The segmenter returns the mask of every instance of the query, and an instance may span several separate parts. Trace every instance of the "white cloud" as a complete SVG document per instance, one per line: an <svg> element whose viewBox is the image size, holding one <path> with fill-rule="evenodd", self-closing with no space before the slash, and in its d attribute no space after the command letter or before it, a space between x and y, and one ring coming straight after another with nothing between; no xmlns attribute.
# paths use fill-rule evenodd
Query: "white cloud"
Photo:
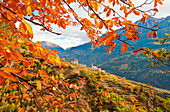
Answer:
<svg viewBox="0 0 170 112"><path fill-rule="evenodd" d="M34 42L39 41L45 41L54 43L60 46L65 49L71 47L80 45L84 43L89 42L89 40L86 36L86 33L84 31L80 31L80 30L79 26L72 26L68 27L64 30L60 28L59 28L56 26L52 25L53 27L53 29L58 29L54 31L58 32L63 34L62 35L58 35L50 33L46 31L40 31L41 27L35 25L31 27L33 27L34 36L33 40Z"/></svg>
<svg viewBox="0 0 170 112"><path fill-rule="evenodd" d="M90 41L91 40L87 38L86 35L85 31L80 31L80 26L70 26L68 27L64 30L54 25L52 25L53 30L59 33L62 33L62 35L60 36L50 33L46 31L40 31L41 27L34 25L32 25L34 33L35 34L33 40L34 42L39 41L46 41L54 43L58 45L59 45L65 49L71 47L75 46L80 45L82 44ZM161 17L165 17L169 15L170 5L170 0L167 0L163 1L164 6L158 5L159 12L154 16L159 18ZM86 17L87 15L87 13L83 12L81 8L79 8L74 4L73 3L73 7L76 7L76 10L81 16ZM137 20L137 17L133 15L128 17L133 21ZM141 0L139 1L134 1L136 5L140 5L145 0ZM143 9L147 9L148 7L150 8L152 6L153 8L153 5L150 6L143 7ZM142 17L138 17L138 19L140 18Z"/></svg>

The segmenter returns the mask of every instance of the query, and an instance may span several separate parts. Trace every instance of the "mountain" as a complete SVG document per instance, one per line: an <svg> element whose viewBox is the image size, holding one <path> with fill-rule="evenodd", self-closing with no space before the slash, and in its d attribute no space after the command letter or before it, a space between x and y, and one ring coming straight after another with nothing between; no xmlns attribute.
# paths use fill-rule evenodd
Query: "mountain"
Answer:
<svg viewBox="0 0 170 112"><path fill-rule="evenodd" d="M138 54L137 56L133 56L132 49L129 47L127 52L123 55L121 52L121 47L122 43L118 41L117 40L117 45L115 49L112 51L110 55L105 55L106 50L101 47L97 48L96 46L92 51L91 47L91 43L87 43L76 47L71 48L60 54L61 59L62 58L68 58L68 61L76 59L78 59L80 64L81 63L90 66L92 62L96 66L100 67L110 73L112 73L126 78L132 80L145 83L150 84L156 87L170 90L170 75L159 70L155 68L149 68L150 64L147 60L142 54ZM162 45L154 44L155 40L146 36L148 32L147 30L140 28L138 29L143 33L139 35L140 39L138 39L135 43L131 43L133 47L134 45L135 49L148 46L147 47L155 49L160 49L163 47L167 49L169 49L170 44L166 44ZM165 33L170 33L170 24L169 19L170 21L170 16L169 16L165 18L154 18L152 17L148 20L147 20L145 25L138 21L135 23L141 26L145 26L150 27L156 24L152 21L156 21L160 28L161 28L158 32L158 37L165 37Z"/></svg>
<svg viewBox="0 0 170 112"><path fill-rule="evenodd" d="M42 41L41 40L42 47L48 48L52 50L56 50L60 51L60 53L64 52L65 50L61 47L60 46L50 42Z"/></svg>

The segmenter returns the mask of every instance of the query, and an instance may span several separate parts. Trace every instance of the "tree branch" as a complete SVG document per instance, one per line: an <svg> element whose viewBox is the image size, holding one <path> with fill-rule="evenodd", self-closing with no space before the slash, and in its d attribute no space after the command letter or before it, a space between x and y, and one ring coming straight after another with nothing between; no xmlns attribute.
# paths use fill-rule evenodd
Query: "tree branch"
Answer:
<svg viewBox="0 0 170 112"><path fill-rule="evenodd" d="M38 25L42 27L49 32L57 35L61 35L61 33L57 33L50 30L48 28L41 24L36 22L32 21L29 19L25 17L23 17L24 19L36 25ZM17 15L16 13L7 7L2 4L0 4L2 6L9 11L14 14Z"/></svg>

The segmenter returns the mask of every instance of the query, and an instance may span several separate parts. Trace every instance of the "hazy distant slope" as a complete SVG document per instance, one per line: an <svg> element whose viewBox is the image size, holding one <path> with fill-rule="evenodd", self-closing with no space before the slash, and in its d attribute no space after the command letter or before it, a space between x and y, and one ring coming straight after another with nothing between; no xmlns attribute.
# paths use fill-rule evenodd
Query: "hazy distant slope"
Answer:
<svg viewBox="0 0 170 112"><path fill-rule="evenodd" d="M65 50L61 47L60 46L50 42L42 41L41 40L42 47L48 48L52 50L56 50L60 51L60 53L64 52Z"/></svg>

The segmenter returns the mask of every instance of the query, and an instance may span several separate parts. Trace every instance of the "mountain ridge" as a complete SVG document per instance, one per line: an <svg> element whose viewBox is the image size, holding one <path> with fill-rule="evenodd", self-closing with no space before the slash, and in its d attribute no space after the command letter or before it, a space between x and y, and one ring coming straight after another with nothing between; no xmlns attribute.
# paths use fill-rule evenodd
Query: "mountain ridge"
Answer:
<svg viewBox="0 0 170 112"><path fill-rule="evenodd" d="M52 50L57 50L61 53L65 51L63 48L58 45L51 42L41 41L42 47L48 48Z"/></svg>

